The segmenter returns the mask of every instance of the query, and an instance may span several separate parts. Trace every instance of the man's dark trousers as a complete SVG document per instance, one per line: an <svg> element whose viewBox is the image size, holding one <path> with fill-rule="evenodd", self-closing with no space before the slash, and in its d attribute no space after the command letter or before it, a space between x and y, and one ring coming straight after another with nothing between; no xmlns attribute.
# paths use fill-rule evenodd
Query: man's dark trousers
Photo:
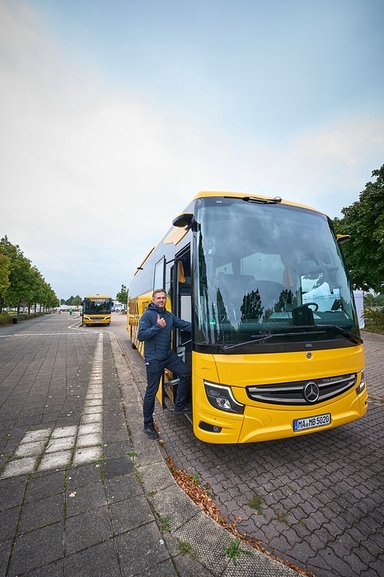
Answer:
<svg viewBox="0 0 384 577"><path fill-rule="evenodd" d="M155 360L146 362L147 382L146 392L144 398L143 405L144 425L152 423L156 396L162 375L165 368L173 372L179 379L175 406L175 410L182 410L188 400L191 374L189 367L183 362L173 350L166 359L161 361Z"/></svg>

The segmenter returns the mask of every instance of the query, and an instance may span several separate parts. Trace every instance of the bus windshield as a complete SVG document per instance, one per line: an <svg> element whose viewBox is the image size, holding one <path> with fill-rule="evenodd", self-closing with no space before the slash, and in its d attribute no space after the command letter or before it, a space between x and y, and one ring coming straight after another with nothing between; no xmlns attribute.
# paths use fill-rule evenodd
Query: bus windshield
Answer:
<svg viewBox="0 0 384 577"><path fill-rule="evenodd" d="M273 202L255 202L252 198L222 197L198 199L195 217L195 249L198 256L195 274L195 318L196 322L195 341L201 344L223 344L279 342L315 341L359 338L359 331L353 296L341 253L327 216L312 210Z"/></svg>
<svg viewBox="0 0 384 577"><path fill-rule="evenodd" d="M112 298L106 298L86 297L83 302L83 312L86 314L106 314L111 313L112 305Z"/></svg>

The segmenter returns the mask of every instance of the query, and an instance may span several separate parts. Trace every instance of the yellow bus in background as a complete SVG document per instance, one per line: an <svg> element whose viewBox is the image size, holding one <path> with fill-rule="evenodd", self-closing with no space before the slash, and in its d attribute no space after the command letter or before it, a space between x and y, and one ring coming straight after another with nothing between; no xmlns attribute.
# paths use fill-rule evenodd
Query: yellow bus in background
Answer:
<svg viewBox="0 0 384 577"><path fill-rule="evenodd" d="M299 436L344 425L362 417L367 412L367 392L364 377L364 352L352 290L339 245L348 237L336 237L328 217L315 209L276 198L229 192L199 192L183 213L173 220L173 226L137 269L128 290L127 330L133 346L143 353L143 344L137 340L138 320L150 302L153 289L165 287L168 297L167 308L193 325L192 336L178 331L174 336L173 348L192 368L191 394L193 431L198 439L211 443L245 443ZM177 381L172 374L165 374L158 397L163 406L171 406Z"/></svg>
<svg viewBox="0 0 384 577"><path fill-rule="evenodd" d="M113 302L110 296L96 294L94 295L89 295L84 297L82 304L82 324L87 325L110 325L111 321L111 315Z"/></svg>

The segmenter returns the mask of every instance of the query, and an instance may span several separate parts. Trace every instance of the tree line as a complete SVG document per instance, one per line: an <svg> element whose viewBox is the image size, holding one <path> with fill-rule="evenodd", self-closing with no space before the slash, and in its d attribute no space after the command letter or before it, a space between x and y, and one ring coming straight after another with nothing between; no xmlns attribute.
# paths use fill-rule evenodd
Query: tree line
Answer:
<svg viewBox="0 0 384 577"><path fill-rule="evenodd" d="M78 295L74 296L72 294L70 298L66 300L64 299L60 299L60 305L66 305L75 307L79 307L82 305L82 301L83 299Z"/></svg>
<svg viewBox="0 0 384 577"><path fill-rule="evenodd" d="M23 253L18 245L13 245L5 235L0 242L0 313L6 308L11 307L17 309L18 314L21 308L27 308L29 313L33 310L36 313L39 306L39 311L46 310L58 306L59 301L53 289L46 281L40 272Z"/></svg>
<svg viewBox="0 0 384 577"><path fill-rule="evenodd" d="M66 299L60 299L60 304L63 305L78 307L82 305L83 299L78 295L74 296L72 295L69 299L65 300ZM115 300L123 305L127 305L127 301L128 293L127 288L123 283L120 290L116 295Z"/></svg>
<svg viewBox="0 0 384 577"><path fill-rule="evenodd" d="M350 240L344 244L342 249L354 288L365 290L373 289L377 293L382 293L384 289L384 163L379 169L373 170L372 175L376 180L366 184L365 188L359 195L359 199L348 207L342 209L342 218L335 218L333 222L336 233L350 235Z"/></svg>

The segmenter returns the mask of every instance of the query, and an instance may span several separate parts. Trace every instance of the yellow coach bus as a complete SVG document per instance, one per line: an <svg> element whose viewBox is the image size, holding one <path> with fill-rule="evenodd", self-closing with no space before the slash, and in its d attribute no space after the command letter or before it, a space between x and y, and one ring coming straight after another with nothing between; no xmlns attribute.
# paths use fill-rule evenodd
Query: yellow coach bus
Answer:
<svg viewBox="0 0 384 577"><path fill-rule="evenodd" d="M340 426L362 417L367 412L367 392L364 377L364 352L352 291L339 245L349 237L335 235L329 217L314 209L276 198L229 192L199 192L183 213L173 220L173 226L138 268L129 287L127 327L133 346L143 353L143 344L137 340L138 319L151 301L152 290L165 287L168 297L167 308L193 325L192 336L178 331L174 337L173 348L192 368L191 396L193 432L200 440L211 443L244 443L292 437ZM158 396L163 406L171 404L177 380L170 374L165 374Z"/></svg>
<svg viewBox="0 0 384 577"><path fill-rule="evenodd" d="M96 294L84 297L82 305L82 323L85 325L110 325L111 321L111 314L113 302L111 296Z"/></svg>

